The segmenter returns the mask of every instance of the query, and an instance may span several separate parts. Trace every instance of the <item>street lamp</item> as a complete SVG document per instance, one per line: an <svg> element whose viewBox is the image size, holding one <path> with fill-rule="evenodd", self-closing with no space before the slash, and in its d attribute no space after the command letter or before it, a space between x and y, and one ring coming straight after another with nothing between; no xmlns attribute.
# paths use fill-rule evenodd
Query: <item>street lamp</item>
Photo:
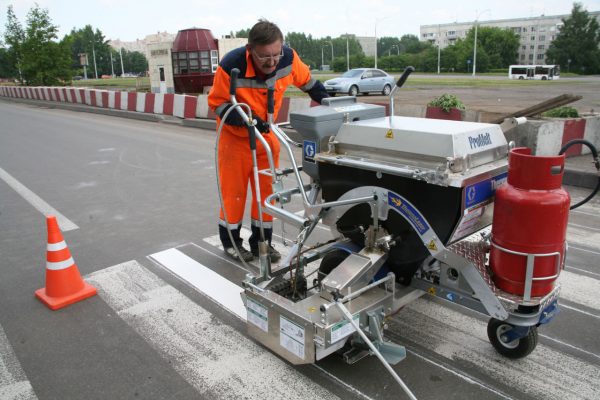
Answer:
<svg viewBox="0 0 600 400"><path fill-rule="evenodd" d="M377 24L382 21L386 19L392 17L390 16L385 16L387 17L380 18L376 18L375 21L375 62L375 66L373 67L377 68Z"/></svg>
<svg viewBox="0 0 600 400"><path fill-rule="evenodd" d="M331 46L331 61L332 59L331 63L333 66L334 54L333 47L333 43L330 41L325 41L325 43L329 43Z"/></svg>
<svg viewBox="0 0 600 400"><path fill-rule="evenodd" d="M477 41L478 20L478 18L485 12L491 12L489 11L491 10L487 9L477 13L477 9L476 12L475 26L474 39L474 44L473 63L473 67L472 76L475 77L476 75L476 61Z"/></svg>

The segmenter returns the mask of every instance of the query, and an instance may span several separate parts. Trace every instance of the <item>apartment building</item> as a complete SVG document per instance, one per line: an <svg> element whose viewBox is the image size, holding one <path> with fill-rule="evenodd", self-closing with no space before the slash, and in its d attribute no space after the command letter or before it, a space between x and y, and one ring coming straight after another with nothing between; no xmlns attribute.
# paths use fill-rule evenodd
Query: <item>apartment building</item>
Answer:
<svg viewBox="0 0 600 400"><path fill-rule="evenodd" d="M521 64L546 64L546 51L559 32L563 24L562 19L567 18L571 15L544 16L498 20L478 21L479 26L496 27L511 30L520 36L520 43L518 53L518 58L515 62ZM459 39L464 39L469 31L474 25L474 21L468 22L457 22L444 24L424 25L420 26L420 41L428 41L442 49L454 43ZM589 12L589 16L594 16L600 24L600 11Z"/></svg>

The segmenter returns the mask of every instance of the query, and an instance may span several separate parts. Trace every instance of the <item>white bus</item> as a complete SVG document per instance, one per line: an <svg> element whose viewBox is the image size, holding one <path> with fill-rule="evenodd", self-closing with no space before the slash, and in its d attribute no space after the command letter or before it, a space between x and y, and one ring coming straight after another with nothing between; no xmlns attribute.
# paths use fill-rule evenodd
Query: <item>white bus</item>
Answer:
<svg viewBox="0 0 600 400"><path fill-rule="evenodd" d="M526 79L545 80L560 79L560 65L510 65L508 75L509 79L517 79L522 80Z"/></svg>

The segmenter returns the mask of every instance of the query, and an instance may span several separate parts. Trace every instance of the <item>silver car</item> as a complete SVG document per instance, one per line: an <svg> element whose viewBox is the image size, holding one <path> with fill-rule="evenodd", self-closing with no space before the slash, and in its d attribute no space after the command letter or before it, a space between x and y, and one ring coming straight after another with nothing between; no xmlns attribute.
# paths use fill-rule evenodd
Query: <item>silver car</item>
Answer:
<svg viewBox="0 0 600 400"><path fill-rule="evenodd" d="M324 84L325 88L329 95L334 96L339 93L347 94L355 97L359 93L369 93L376 92L388 96L395 84L394 78L382 70L371 68L358 68L349 70L339 77L334 79L327 80Z"/></svg>

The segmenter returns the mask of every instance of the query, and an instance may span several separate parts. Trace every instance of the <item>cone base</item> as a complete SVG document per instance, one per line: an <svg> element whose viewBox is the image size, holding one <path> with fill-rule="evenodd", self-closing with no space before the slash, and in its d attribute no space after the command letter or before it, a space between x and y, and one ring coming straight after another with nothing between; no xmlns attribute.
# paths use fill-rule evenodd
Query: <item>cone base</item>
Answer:
<svg viewBox="0 0 600 400"><path fill-rule="evenodd" d="M80 301L97 294L97 289L89 284L83 280L84 287L80 290L72 294L67 296L57 297L51 297L46 294L46 289L42 288L35 291L35 296L42 302L47 305L50 309L55 310L63 308L76 302Z"/></svg>

